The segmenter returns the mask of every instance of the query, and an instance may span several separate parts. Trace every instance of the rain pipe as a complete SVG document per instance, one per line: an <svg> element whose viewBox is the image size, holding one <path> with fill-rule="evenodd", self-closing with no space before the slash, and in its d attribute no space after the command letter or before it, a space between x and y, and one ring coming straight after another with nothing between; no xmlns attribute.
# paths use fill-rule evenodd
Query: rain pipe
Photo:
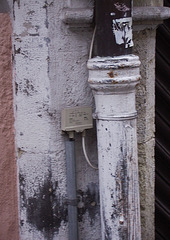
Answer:
<svg viewBox="0 0 170 240"><path fill-rule="evenodd" d="M136 125L136 119L137 115L135 105L135 88L140 78L139 70L140 62L138 57L131 54L133 45L132 36L132 1L125 0L121 1L107 0L95 0L95 18L96 26L93 53L93 58L89 59L87 66L89 70L89 77L88 81L94 95L96 108L95 118L97 123L98 155L99 165L100 201L101 224L102 240L129 240L133 239L137 240L141 240L140 212L138 170L137 146Z"/></svg>
<svg viewBox="0 0 170 240"><path fill-rule="evenodd" d="M66 155L66 161L67 181L67 198L68 212L68 216L69 238L67 239L72 240L78 240L78 231L77 212L77 206L76 179L76 170L75 151L75 142L74 137L69 138L65 143Z"/></svg>

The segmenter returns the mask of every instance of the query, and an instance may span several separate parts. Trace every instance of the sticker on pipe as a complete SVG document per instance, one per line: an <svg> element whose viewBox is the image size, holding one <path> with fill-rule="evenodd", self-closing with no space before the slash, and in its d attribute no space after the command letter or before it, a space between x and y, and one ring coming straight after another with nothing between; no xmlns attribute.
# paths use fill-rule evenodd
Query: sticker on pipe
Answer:
<svg viewBox="0 0 170 240"><path fill-rule="evenodd" d="M112 25L113 29L113 33L115 37L116 44L120 45L123 44L125 48L128 48L133 46L132 33L132 18L130 17L127 18L113 19L113 23Z"/></svg>

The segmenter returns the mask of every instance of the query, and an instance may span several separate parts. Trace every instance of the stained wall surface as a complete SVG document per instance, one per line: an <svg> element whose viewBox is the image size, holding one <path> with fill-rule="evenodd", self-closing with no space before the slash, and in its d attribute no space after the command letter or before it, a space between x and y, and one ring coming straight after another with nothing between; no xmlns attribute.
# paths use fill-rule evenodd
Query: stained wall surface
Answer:
<svg viewBox="0 0 170 240"><path fill-rule="evenodd" d="M154 122L155 114L155 34L155 30L147 29L142 31L134 33L134 40L135 46L134 53L140 57L141 63L141 77L140 84L137 86L136 101L138 115L137 124L138 148L139 175L141 211L142 236L142 240L149 239L154 239L154 195L155 171L154 154L155 138L154 140L155 126Z"/></svg>
<svg viewBox="0 0 170 240"><path fill-rule="evenodd" d="M16 143L18 166L19 194L19 201L20 211L19 211L21 239L38 240L50 239L57 240L68 240L67 192L66 179L65 142L67 136L62 134L61 129L61 110L66 107L77 106L93 106L93 96L87 82L88 74L86 65L88 57L93 28L91 27L85 27L71 28L62 21L63 10L70 6L70 1L61 1L24 0L20 1L14 1L13 9L13 52L14 58L13 79L15 87L15 115ZM98 172L88 166L82 153L81 140L81 134L76 134L75 144L76 148L77 174L78 212L79 236L79 240L100 240L100 235L99 199L98 182ZM97 164L95 126L94 129L87 132L87 151L93 164ZM77 1L77 7L84 7L89 4L89 1ZM73 0L72 5L76 4Z"/></svg>
<svg viewBox="0 0 170 240"><path fill-rule="evenodd" d="M16 163L14 143L14 127L13 104L13 98L12 75L12 51L11 36L12 30L10 18L8 13L0 13L0 87L0 150L0 240L18 240L19 238L18 234L19 230L18 225L18 209L17 192Z"/></svg>
<svg viewBox="0 0 170 240"><path fill-rule="evenodd" d="M26 0L9 0L13 25L13 71L14 97L15 121L16 136L15 141L18 166L19 215L21 240L43 240L47 239L54 240L68 240L67 206L66 201L67 197L65 151L65 141L67 137L61 133L61 110L66 107L88 105L94 107L93 96L87 82L88 73L86 65L88 57L93 30L92 26L85 26L71 27L62 21L64 9L70 7L78 8L91 7L91 1L67 0L58 1ZM145 107L142 118L144 122L140 121L142 141L138 144L142 146L139 152L141 156L141 169L143 181L149 183L142 188L142 207L147 203L146 207L151 211L143 210L143 231L147 233L142 239L147 239L150 231L150 239L153 239L153 199L154 184L153 149L154 145L153 136L154 128L152 115L154 106L152 93L143 98L146 87L151 93L155 84L148 84L150 78L154 78L154 50L152 46L152 42L148 40L145 50L140 51L145 42L145 33L137 33L135 41L137 55L141 53L142 66L144 70L142 83L139 88L138 97L138 112L142 103ZM82 151L80 134L76 134L77 183L78 203L78 216L80 240L101 240L100 231L99 197L98 186L98 173L89 167L85 161ZM95 127L87 132L87 151L93 163L97 163ZM146 154L147 151L150 170L147 175L147 165L142 163L142 154ZM145 6L159 4L160 1L145 2ZM147 68L151 60L152 72L147 73ZM152 101L148 108L143 101ZM135 1L136 6L141 6L142 1ZM145 121L147 121L148 135L145 127ZM148 224L151 212L152 222ZM151 38L154 44L154 33ZM153 49L147 54L148 48ZM151 107L152 113L148 114Z"/></svg>

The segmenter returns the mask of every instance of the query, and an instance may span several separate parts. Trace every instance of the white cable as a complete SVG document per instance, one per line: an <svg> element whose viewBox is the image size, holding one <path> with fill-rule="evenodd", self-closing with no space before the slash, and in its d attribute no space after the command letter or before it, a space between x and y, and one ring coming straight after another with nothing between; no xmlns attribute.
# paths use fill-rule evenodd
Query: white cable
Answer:
<svg viewBox="0 0 170 240"><path fill-rule="evenodd" d="M89 55L89 59L91 59L92 55L92 53L94 41L96 30L96 26L95 26L92 38L90 48Z"/></svg>
<svg viewBox="0 0 170 240"><path fill-rule="evenodd" d="M82 134L82 146L84 155L87 162L92 168L98 170L98 168L92 165L88 157L86 152L85 141L85 134Z"/></svg>

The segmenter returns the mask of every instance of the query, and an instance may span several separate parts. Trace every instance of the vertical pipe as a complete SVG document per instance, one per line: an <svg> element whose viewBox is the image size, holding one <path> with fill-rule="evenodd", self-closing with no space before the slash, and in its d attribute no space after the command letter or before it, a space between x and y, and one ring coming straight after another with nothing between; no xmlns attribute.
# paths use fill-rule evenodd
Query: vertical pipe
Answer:
<svg viewBox="0 0 170 240"><path fill-rule="evenodd" d="M89 78L89 83L93 91L95 99L96 109L97 133L98 149L100 196L101 226L102 234L102 240L141 240L140 219L139 188L138 181L138 167L137 148L136 125L135 92L135 87L138 82L140 77L139 72L139 68L140 62L137 56L131 55L111 58L100 58L98 57L88 60Z"/></svg>
<svg viewBox="0 0 170 240"><path fill-rule="evenodd" d="M110 56L118 56L122 55L131 54L132 52L133 41L132 40L132 0L121 0L117 1L113 0L95 0L95 17L96 31L94 43L94 47L93 56L99 56L103 57Z"/></svg>
<svg viewBox="0 0 170 240"><path fill-rule="evenodd" d="M96 34L94 44L93 58L88 61L89 77L89 83L94 93L96 108L97 134L98 148L99 172L100 194L100 205L102 240L141 240L140 213L139 195L138 172L137 143L136 130L135 88L140 78L139 71L140 62L138 57L131 54L133 45L132 36L132 0L121 0L117 1L111 0L96 0L95 5Z"/></svg>
<svg viewBox="0 0 170 240"><path fill-rule="evenodd" d="M68 214L69 234L69 240L78 240L78 231L77 212L77 203L76 184L76 171L75 152L75 141L70 139L71 140L67 140L65 144L66 148L66 163L67 183L67 194Z"/></svg>
<svg viewBox="0 0 170 240"><path fill-rule="evenodd" d="M121 0L117 1L111 0L96 0L95 5L96 34L94 44L93 58L88 61L89 77L89 83L92 89L95 99L96 111L98 149L99 171L100 195L101 226L102 236L102 240L141 240L140 213L139 195L138 172L137 143L136 130L135 88L140 78L139 71L140 62L137 56L131 55L133 43L132 38L132 0Z"/></svg>

